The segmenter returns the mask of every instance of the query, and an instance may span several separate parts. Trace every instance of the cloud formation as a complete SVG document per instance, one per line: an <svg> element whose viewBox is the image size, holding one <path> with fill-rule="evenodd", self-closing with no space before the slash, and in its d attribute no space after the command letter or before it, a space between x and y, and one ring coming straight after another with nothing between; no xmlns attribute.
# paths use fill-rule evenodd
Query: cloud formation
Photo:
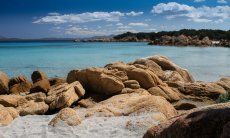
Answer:
<svg viewBox="0 0 230 138"><path fill-rule="evenodd" d="M230 6L222 6L210 7L206 6L198 7L189 6L184 4L180 4L175 2L170 2L168 3L161 3L155 6L153 6L152 13L155 14L166 16L167 19L171 19L179 17L183 17L187 18L188 21L201 22L208 22L220 20L224 20L230 18Z"/></svg>
<svg viewBox="0 0 230 138"><path fill-rule="evenodd" d="M132 11L128 13L123 13L118 11L115 11L111 12L88 12L77 14L64 14L62 15L58 13L54 12L55 13L50 13L46 16L42 17L32 23L46 23L55 24L72 23L84 23L89 22L102 21L113 22L120 21L120 18L124 16L138 16L143 14L143 12L136 12Z"/></svg>
<svg viewBox="0 0 230 138"><path fill-rule="evenodd" d="M225 0L217 0L218 3L220 3L224 4L229 3Z"/></svg>
<svg viewBox="0 0 230 138"><path fill-rule="evenodd" d="M140 22L136 22L134 23L130 23L127 25L132 26L138 26L147 27L148 25L148 24Z"/></svg>
<svg viewBox="0 0 230 138"><path fill-rule="evenodd" d="M143 14L145 12L136 12L132 11L128 13L125 14L128 16L138 16Z"/></svg>
<svg viewBox="0 0 230 138"><path fill-rule="evenodd" d="M70 35L84 35L82 36L86 35L84 36L91 35L106 35L107 33L103 31L94 30L86 28L75 27L71 27L71 28L66 29L65 34Z"/></svg>
<svg viewBox="0 0 230 138"><path fill-rule="evenodd" d="M56 13L54 14L50 14L35 21L32 23L48 23L55 24L72 23L82 23L98 21L106 21L110 22L119 21L122 16L125 16L125 14L118 11L113 11L115 12L89 12L78 14L67 14L61 15Z"/></svg>

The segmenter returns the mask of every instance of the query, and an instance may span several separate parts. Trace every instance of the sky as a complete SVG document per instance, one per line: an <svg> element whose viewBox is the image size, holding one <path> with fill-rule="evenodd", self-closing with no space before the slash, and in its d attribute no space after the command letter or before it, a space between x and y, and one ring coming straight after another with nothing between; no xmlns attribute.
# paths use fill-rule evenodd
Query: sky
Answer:
<svg viewBox="0 0 230 138"><path fill-rule="evenodd" d="M104 36L123 33L128 31L131 32L151 32L168 31L184 29L213 29L230 30L230 0L152 0L0 0L0 36L6 37L23 38L54 38L52 37L61 38L77 38L97 36Z"/></svg>

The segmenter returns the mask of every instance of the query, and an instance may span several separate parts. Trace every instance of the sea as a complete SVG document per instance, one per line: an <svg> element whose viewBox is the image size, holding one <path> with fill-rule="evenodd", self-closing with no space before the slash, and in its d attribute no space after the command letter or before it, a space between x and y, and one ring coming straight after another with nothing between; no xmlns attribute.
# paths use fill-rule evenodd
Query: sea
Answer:
<svg viewBox="0 0 230 138"><path fill-rule="evenodd" d="M0 42L0 71L7 73L11 77L20 75L24 75L30 78L31 73L36 70L42 70L50 77L66 77L69 71L75 69L83 69L89 67L102 67L109 63L118 61L129 62L134 61L135 59L147 57L155 55L162 55L167 57L180 66L187 69L193 75L196 80L205 81L217 81L220 77L230 76L230 48L216 47L191 47L161 46L155 45L151 46L144 42L79 42L69 42L64 41L62 42Z"/></svg>

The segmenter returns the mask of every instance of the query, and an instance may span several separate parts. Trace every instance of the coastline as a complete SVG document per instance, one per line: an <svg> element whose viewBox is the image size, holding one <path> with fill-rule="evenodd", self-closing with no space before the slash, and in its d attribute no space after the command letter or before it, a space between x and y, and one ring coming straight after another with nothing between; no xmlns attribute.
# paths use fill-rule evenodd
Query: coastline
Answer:
<svg viewBox="0 0 230 138"><path fill-rule="evenodd" d="M34 71L31 76L32 82L24 76L8 78L6 74L1 71L0 76L1 84L0 109L6 111L0 113L1 118L0 123L4 126L0 127L5 133L0 133L3 136L7 136L12 137L24 135L26 136L41 135L52 137L61 136L76 136L85 137L93 134L96 137L108 137L115 136L134 137L151 136L153 132L151 130L147 131L151 126L162 125L164 121L169 121L174 117L181 117L197 110L202 111L209 115L210 110L219 108L220 96L229 92L230 88L230 77L225 77L215 82L204 82L195 80L188 70L184 69L174 63L166 57L157 55L139 59L129 63L117 62L108 64L101 68L94 67L78 70L78 69L70 71L65 79L59 78L48 78L45 72L39 71ZM29 127L36 127L29 131L23 132ZM36 121L41 123L33 125ZM77 131L74 134L71 130ZM27 124L25 128L21 126ZM208 107L209 110L203 110ZM14 126L18 126L17 130ZM227 103L227 108L230 108ZM62 131L62 133L57 132Z"/></svg>

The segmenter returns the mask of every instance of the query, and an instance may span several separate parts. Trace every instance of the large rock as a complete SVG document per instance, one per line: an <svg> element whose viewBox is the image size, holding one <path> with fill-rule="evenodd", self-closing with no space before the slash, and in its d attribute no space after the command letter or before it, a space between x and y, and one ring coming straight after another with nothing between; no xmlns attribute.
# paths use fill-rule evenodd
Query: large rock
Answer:
<svg viewBox="0 0 230 138"><path fill-rule="evenodd" d="M50 84L48 79L45 79L35 82L30 90L31 93L40 92L42 92L47 93L50 89Z"/></svg>
<svg viewBox="0 0 230 138"><path fill-rule="evenodd" d="M20 116L31 115L42 115L46 113L48 111L49 107L46 103L45 105L45 102L36 102L32 100L30 101L29 101L22 105L17 108L18 112L19 112Z"/></svg>
<svg viewBox="0 0 230 138"><path fill-rule="evenodd" d="M39 71L34 71L31 76L31 78L34 84L35 83L39 81L44 79L48 79L48 78L44 72L37 70Z"/></svg>
<svg viewBox="0 0 230 138"><path fill-rule="evenodd" d="M219 97L220 94L225 94L226 92L226 90L222 87L221 86L216 84L217 83L208 83L200 82L196 82L194 83L185 83L178 86L178 90L183 93L187 95L190 95L201 96L199 97L203 96L208 97L215 100Z"/></svg>
<svg viewBox="0 0 230 138"><path fill-rule="evenodd" d="M96 115L97 116L107 116L105 117L114 116L123 116L139 114L143 113L156 114L161 114L162 118L169 118L175 116L177 113L173 106L162 97L158 96L154 96L148 93L145 89L139 89L132 93L116 95L95 105L94 107L87 109L85 116L87 117Z"/></svg>
<svg viewBox="0 0 230 138"><path fill-rule="evenodd" d="M5 107L1 105L0 106L0 126L4 125L8 125L9 124L17 117L18 117L18 113L17 110L11 107Z"/></svg>
<svg viewBox="0 0 230 138"><path fill-rule="evenodd" d="M6 94L8 91L8 84L9 80L8 76L4 73L0 71L0 94Z"/></svg>
<svg viewBox="0 0 230 138"><path fill-rule="evenodd" d="M215 83L217 84L224 88L226 91L230 91L230 77L224 77L226 78L222 78L218 81Z"/></svg>
<svg viewBox="0 0 230 138"><path fill-rule="evenodd" d="M65 79L61 78L52 78L50 79L49 80L50 86L54 86L64 84L62 83L66 83Z"/></svg>
<svg viewBox="0 0 230 138"><path fill-rule="evenodd" d="M9 81L9 94L18 94L28 92L30 91L30 89L32 86L31 82L28 81L26 77L22 76L18 76L18 77L11 78Z"/></svg>
<svg viewBox="0 0 230 138"><path fill-rule="evenodd" d="M75 110L70 108L65 108L61 110L49 123L49 125L56 126L60 125L58 124L62 125L62 123L66 124L70 126L75 126L81 123L81 119Z"/></svg>
<svg viewBox="0 0 230 138"><path fill-rule="evenodd" d="M181 98L181 94L177 91L176 91L171 88L167 86L163 86L159 85L160 86L152 87L149 89L148 88L148 92L152 94L153 95L157 96L161 96L165 98L170 102L174 102L180 100Z"/></svg>
<svg viewBox="0 0 230 138"><path fill-rule="evenodd" d="M46 95L45 94L40 92L41 93L37 93L26 95L27 96L15 95L1 95L0 98L0 105L2 105L6 107L12 107L17 109L20 115L28 115L41 114L45 114L48 109L49 106L45 104L44 100L46 99Z"/></svg>
<svg viewBox="0 0 230 138"><path fill-rule="evenodd" d="M156 75L152 72L148 70L146 70L139 68L135 68L131 70L127 70L127 74L129 79L135 80L139 82L139 83L142 88L148 89L155 86L163 84L163 82L159 79L157 75Z"/></svg>
<svg viewBox="0 0 230 138"><path fill-rule="evenodd" d="M162 70L166 71L169 70L178 72L181 76L183 78L184 82L194 82L194 80L192 76L187 70L180 67L171 61L166 57L162 56L151 56L153 57L149 57L148 59L153 61L159 65L162 69Z"/></svg>
<svg viewBox="0 0 230 138"><path fill-rule="evenodd" d="M70 84L64 83L66 84L59 85L55 87L52 88L47 94L46 102L49 106L50 110L59 109L66 108L64 107L69 107L75 102L81 98L85 93L85 91L81 84L77 81L74 82Z"/></svg>
<svg viewBox="0 0 230 138"><path fill-rule="evenodd" d="M84 87L87 91L92 92L109 95L110 95L122 92L121 91L124 87L122 80L117 74L118 72L120 75L120 72L101 68L88 68L88 69L72 71L68 74L67 81L69 83L71 83L73 81L79 81Z"/></svg>
<svg viewBox="0 0 230 138"><path fill-rule="evenodd" d="M139 89L140 87L139 83L135 80L128 80L124 82L125 87L133 89Z"/></svg>
<svg viewBox="0 0 230 138"><path fill-rule="evenodd" d="M144 138L193 138L197 137L208 138L214 137L212 138L225 138L230 137L230 133L229 135L230 129L229 125L230 119L230 103L225 103L223 104L218 104L201 108L195 109L187 113L177 117L173 118L170 120L157 126L154 126L148 130L146 134L145 133Z"/></svg>

